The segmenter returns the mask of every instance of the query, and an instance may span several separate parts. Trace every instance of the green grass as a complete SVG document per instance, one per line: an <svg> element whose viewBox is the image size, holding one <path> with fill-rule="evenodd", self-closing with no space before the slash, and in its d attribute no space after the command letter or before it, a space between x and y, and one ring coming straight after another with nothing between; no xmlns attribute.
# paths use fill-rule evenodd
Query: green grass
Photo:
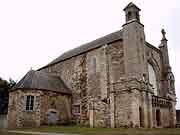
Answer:
<svg viewBox="0 0 180 135"><path fill-rule="evenodd" d="M117 128L111 129L113 128L89 128L77 126L44 126L39 128L25 129L17 129L22 131L39 132L44 132L61 133L74 133L84 135L180 135L180 129L172 129L168 128L164 129L133 129Z"/></svg>

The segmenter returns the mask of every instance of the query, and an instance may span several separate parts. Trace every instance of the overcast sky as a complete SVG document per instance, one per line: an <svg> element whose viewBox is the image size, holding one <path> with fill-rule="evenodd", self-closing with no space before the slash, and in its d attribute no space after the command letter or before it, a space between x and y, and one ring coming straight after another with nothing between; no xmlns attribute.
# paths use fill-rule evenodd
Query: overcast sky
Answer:
<svg viewBox="0 0 180 135"><path fill-rule="evenodd" d="M37 69L47 64L64 52L68 50L95 39L115 31L122 29L122 25L124 24L125 20L123 9L128 3L132 1L128 0L1 0L0 3L0 77L8 80L10 77L15 80L20 80L31 68ZM141 21L145 26L146 40L157 47L160 43L161 37L161 29L163 28L166 30L167 34L169 49L170 61L176 80L176 90L178 101L177 108L180 108L180 63L178 57L180 60L180 38L179 34L180 28L180 1L176 0L133 0L134 3L142 9L141 14Z"/></svg>

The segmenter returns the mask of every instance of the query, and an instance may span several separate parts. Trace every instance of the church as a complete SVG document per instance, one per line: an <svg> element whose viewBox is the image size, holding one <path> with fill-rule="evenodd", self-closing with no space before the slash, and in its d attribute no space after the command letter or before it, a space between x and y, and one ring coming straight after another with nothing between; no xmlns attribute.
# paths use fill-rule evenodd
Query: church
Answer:
<svg viewBox="0 0 180 135"><path fill-rule="evenodd" d="M37 70L31 70L22 78L10 92L9 96L8 115L8 128L34 127L38 127L43 125L54 124L60 125L65 124L74 123L89 127L98 127L117 128L121 127L134 128L152 128L175 127L176 123L176 97L174 84L175 80L169 61L168 46L168 42L165 31L163 28L161 42L158 48L147 42L145 38L144 27L140 19L140 13L141 9L131 2L124 9L126 22L122 25L122 29L66 52L45 66Z"/></svg>

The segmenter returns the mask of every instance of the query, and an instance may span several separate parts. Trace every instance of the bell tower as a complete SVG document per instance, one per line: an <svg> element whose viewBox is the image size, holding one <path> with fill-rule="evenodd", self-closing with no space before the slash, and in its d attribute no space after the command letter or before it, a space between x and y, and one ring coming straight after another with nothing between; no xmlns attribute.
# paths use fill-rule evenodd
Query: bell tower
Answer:
<svg viewBox="0 0 180 135"><path fill-rule="evenodd" d="M140 22L140 17L139 12L141 11L135 4L131 2L132 3L130 3L124 8L126 19L126 23L133 20L136 20Z"/></svg>
<svg viewBox="0 0 180 135"><path fill-rule="evenodd" d="M127 76L131 77L134 76L138 79L140 80L142 79L144 74L147 76L147 67L145 49L145 39L144 26L140 21L140 17L139 13L141 10L135 4L131 2L124 8L125 15L126 17L126 21L124 25L123 26L123 37L125 56L126 61L125 64L126 72Z"/></svg>
<svg viewBox="0 0 180 135"><path fill-rule="evenodd" d="M131 2L124 9L126 21L124 25L123 26L123 41L124 47L125 71L126 77L129 82L129 84L132 83L128 80L137 80L141 81L146 80L143 78L148 78L148 66L146 52L146 43L144 30L144 26L140 21L140 17L139 12L141 11L135 4ZM146 92L138 89L135 89L129 85L129 89L131 90L131 94L136 96L136 92L139 90L139 91L142 95L140 99L135 99L130 100L132 106L130 106L129 111L130 109L132 115L130 121L134 124L132 125L137 125L141 126L142 125L147 128L152 126L152 123L148 121L148 117L144 117L143 122L143 124L139 122L141 118L139 114L143 114L141 116L151 116L153 115L148 112L149 106L144 102L141 104L137 102L141 100L146 98ZM141 87L141 83L137 83L137 87ZM149 96L151 96L149 90ZM141 113L140 110L144 110ZM146 88L147 92L148 88Z"/></svg>

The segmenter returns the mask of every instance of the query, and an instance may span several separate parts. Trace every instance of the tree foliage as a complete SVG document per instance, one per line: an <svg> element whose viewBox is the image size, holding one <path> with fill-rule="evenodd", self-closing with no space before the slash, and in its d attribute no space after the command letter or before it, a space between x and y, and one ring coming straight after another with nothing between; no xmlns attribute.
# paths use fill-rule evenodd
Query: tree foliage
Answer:
<svg viewBox="0 0 180 135"><path fill-rule="evenodd" d="M16 82L10 78L9 81L3 80L1 77L0 80L0 114L7 114L8 106L9 94L9 90L13 87L15 86Z"/></svg>
<svg viewBox="0 0 180 135"><path fill-rule="evenodd" d="M11 89L14 85L15 87L16 82L12 79L10 77L9 81L3 80L1 77L0 79L0 91L5 91Z"/></svg>

